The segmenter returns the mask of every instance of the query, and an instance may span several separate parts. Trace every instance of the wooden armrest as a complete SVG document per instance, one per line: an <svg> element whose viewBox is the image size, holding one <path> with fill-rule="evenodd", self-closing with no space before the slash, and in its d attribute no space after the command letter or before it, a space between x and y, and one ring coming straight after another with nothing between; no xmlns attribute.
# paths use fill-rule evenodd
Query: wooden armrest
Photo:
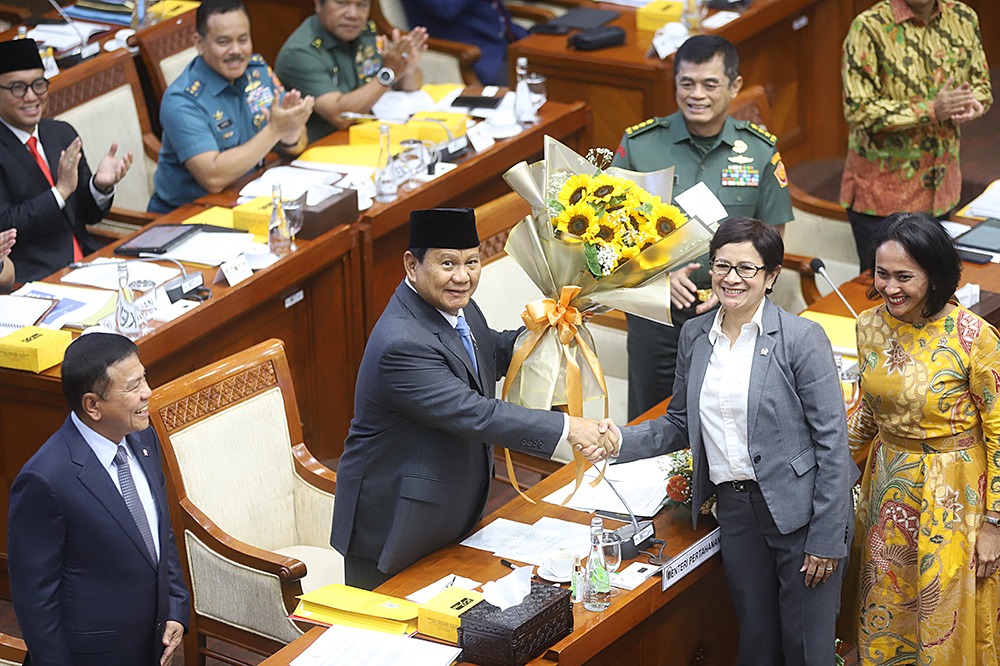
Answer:
<svg viewBox="0 0 1000 666"><path fill-rule="evenodd" d="M158 214L141 211L112 207L106 217L106 219L138 227L142 227L158 219L161 216Z"/></svg>
<svg viewBox="0 0 1000 666"><path fill-rule="evenodd" d="M826 218L830 218L847 222L847 217L846 210L836 202L831 202L814 196L792 183L789 183L788 190L794 207L809 213Z"/></svg>
<svg viewBox="0 0 1000 666"><path fill-rule="evenodd" d="M809 257L787 253L783 257L782 267L794 270L799 273L800 277L802 296L807 306L810 306L821 298L816 281L816 276L812 269L811 264L813 257Z"/></svg>
<svg viewBox="0 0 1000 666"><path fill-rule="evenodd" d="M544 23L554 18L554 13L545 9L523 5L509 5L508 10L513 17L527 19L536 23Z"/></svg>
<svg viewBox="0 0 1000 666"><path fill-rule="evenodd" d="M218 554L252 569L275 575L284 582L293 582L301 580L306 574L306 565L298 559L264 550L245 543L226 533L186 498L179 503L185 514L184 527L192 531L205 545Z"/></svg>
<svg viewBox="0 0 1000 666"><path fill-rule="evenodd" d="M293 457L297 473L307 482L319 489L336 495L336 473L320 463L311 453L303 442L292 446Z"/></svg>
<svg viewBox="0 0 1000 666"><path fill-rule="evenodd" d="M0 659L5 659L19 664L25 660L27 651L25 642L21 639L4 633L0 633Z"/></svg>
<svg viewBox="0 0 1000 666"><path fill-rule="evenodd" d="M21 23L25 21L32 16L32 12L26 8L4 3L0 3L0 19L8 22L13 25Z"/></svg>
<svg viewBox="0 0 1000 666"><path fill-rule="evenodd" d="M162 147L162 143L161 140L151 133L145 133L143 136L143 142L145 155L155 162L159 161L158 160L159 153Z"/></svg>

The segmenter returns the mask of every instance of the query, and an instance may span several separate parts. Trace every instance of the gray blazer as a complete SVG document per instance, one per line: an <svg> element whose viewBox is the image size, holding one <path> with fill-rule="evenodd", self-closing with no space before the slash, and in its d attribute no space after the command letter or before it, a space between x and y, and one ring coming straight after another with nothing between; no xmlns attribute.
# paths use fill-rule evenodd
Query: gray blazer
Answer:
<svg viewBox="0 0 1000 666"><path fill-rule="evenodd" d="M819 324L788 313L767 300L762 315L763 329L757 340L751 372L748 417L748 448L761 491L780 533L788 534L808 524L805 552L818 557L840 558L847 556L853 522L851 488L859 473L849 453L845 410L830 342ZM697 524L699 506L714 493L702 440L700 417L700 393L712 351L708 335L715 316L714 310L688 321L681 330L674 393L665 416L623 430L621 462L649 457L690 447L693 460L693 523Z"/></svg>
<svg viewBox="0 0 1000 666"><path fill-rule="evenodd" d="M465 308L465 316L476 342L478 375L458 335L443 316L404 283L399 285L368 339L355 390L355 413L338 467L337 492L331 543L339 552L378 562L379 570L393 575L426 555L467 535L482 516L493 472L493 444L513 448L549 458L563 432L564 416L560 413L523 408L494 399L496 381L506 373L518 331L492 331L474 301Z"/></svg>

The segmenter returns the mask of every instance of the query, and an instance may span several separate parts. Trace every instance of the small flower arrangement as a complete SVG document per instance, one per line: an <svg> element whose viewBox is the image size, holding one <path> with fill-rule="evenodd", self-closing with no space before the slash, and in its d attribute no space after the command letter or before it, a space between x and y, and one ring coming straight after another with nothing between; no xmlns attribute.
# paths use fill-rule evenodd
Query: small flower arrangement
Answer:
<svg viewBox="0 0 1000 666"><path fill-rule="evenodd" d="M683 507L691 508L692 496L692 482L693 464L690 449L684 449L665 456L664 467L669 475L666 482L666 491L667 497L665 505L672 508Z"/></svg>
<svg viewBox="0 0 1000 666"><path fill-rule="evenodd" d="M555 197L546 200L556 237L564 240L579 239L585 243L587 269L598 279L611 275L621 264L634 258L644 249L658 242L685 223L688 219L677 206L662 202L661 197L652 195L628 179L606 173L601 169L610 163L610 157L596 150L588 154L588 161L602 164L593 175L581 174L568 176Z"/></svg>

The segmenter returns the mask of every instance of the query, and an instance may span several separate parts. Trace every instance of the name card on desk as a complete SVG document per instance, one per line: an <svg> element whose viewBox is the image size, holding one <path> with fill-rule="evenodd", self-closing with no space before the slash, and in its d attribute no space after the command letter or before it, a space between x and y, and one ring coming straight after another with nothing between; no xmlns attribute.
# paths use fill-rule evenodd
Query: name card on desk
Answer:
<svg viewBox="0 0 1000 666"><path fill-rule="evenodd" d="M713 555L720 551L721 543L720 528L717 528L693 544L669 561L662 569L662 577L661 592L666 590L686 575L705 562Z"/></svg>
<svg viewBox="0 0 1000 666"><path fill-rule="evenodd" d="M486 124L481 122L468 129L466 135L473 149L478 153L482 152L495 144L495 140L492 134Z"/></svg>
<svg viewBox="0 0 1000 666"><path fill-rule="evenodd" d="M216 276L214 282L217 283L225 279L229 286L234 287L241 282L252 276L253 272L247 263L245 257L241 256L231 261L222 263Z"/></svg>

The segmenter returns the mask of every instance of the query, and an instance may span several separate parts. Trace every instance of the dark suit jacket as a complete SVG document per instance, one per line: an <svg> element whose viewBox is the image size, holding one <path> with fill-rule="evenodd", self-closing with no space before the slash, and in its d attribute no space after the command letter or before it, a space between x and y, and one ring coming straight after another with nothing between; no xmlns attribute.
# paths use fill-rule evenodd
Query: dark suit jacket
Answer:
<svg viewBox="0 0 1000 666"><path fill-rule="evenodd" d="M465 308L465 316L477 344L478 378L456 331L443 316L404 283L399 286L367 342L355 392L355 414L338 468L337 500L331 542L338 551L378 562L379 570L393 575L426 555L467 535L482 516L492 475L493 444L522 450L549 458L563 431L563 414L517 407L494 398L496 380L507 372L517 331L493 332L474 301Z"/></svg>
<svg viewBox="0 0 1000 666"><path fill-rule="evenodd" d="M763 329L757 339L751 371L748 413L748 447L761 492L780 532L785 535L808 525L805 552L820 557L842 558L847 555L853 523L851 488L859 473L849 453L844 404L830 342L818 324L788 313L766 300L762 318ZM700 396L712 349L708 334L717 313L713 311L690 320L681 329L674 393L665 416L624 429L620 463L690 447L693 461L693 507L700 507L715 491L710 478L701 432ZM691 512L696 523L698 515L697 509Z"/></svg>
<svg viewBox="0 0 1000 666"><path fill-rule="evenodd" d="M86 229L86 225L99 222L108 210L97 207L90 190L91 172L84 157L80 159L77 190L67 199L64 209L60 210L43 173L31 155L6 126L0 123L0 230L17 227L17 241L10 255L17 268L17 280L23 282L41 279L71 263L73 255L71 237L75 234L85 254L95 250L98 246ZM76 137L77 133L68 123L43 118L39 125L39 135L53 179L57 179L60 154Z"/></svg>
<svg viewBox="0 0 1000 666"><path fill-rule="evenodd" d="M133 518L110 476L68 416L63 425L22 468L11 489L8 552L11 594L15 612L29 652L29 663L38 666L156 665L163 650L162 636L166 620L177 621L188 627L189 599L172 532L158 441L152 428L127 436L127 442L146 476L158 510L160 563L153 563Z"/></svg>

